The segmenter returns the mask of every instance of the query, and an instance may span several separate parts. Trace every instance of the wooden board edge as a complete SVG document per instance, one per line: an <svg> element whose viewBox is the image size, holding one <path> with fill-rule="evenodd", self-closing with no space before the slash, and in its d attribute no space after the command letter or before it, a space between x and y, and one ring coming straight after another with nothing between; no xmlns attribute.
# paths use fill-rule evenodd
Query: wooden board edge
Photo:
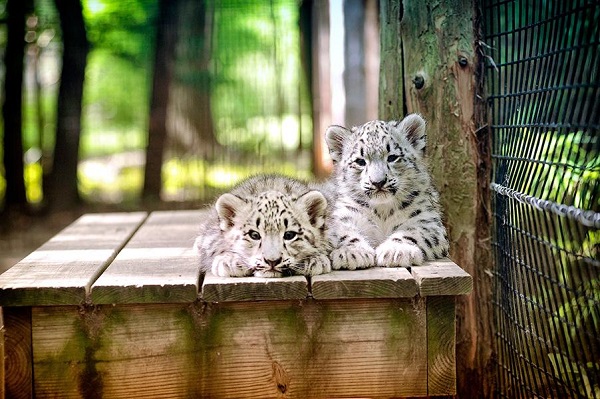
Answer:
<svg viewBox="0 0 600 399"><path fill-rule="evenodd" d="M0 296L2 300L1 306L6 307L35 306L80 305L86 301L87 294L84 286L78 287L68 287L64 288L56 287L46 287L12 288L0 289Z"/></svg>
<svg viewBox="0 0 600 399"><path fill-rule="evenodd" d="M293 300L306 299L309 295L308 282L305 277L299 276L279 278L234 277L223 278L215 276L208 272L203 279L200 297L205 302L253 301L272 300Z"/></svg>
<svg viewBox="0 0 600 399"><path fill-rule="evenodd" d="M418 285L419 295L424 296L466 295L471 293L473 289L473 277L449 259L445 259L437 261L430 261L421 266L417 266L411 267L411 273L415 279Z"/></svg>
<svg viewBox="0 0 600 399"><path fill-rule="evenodd" d="M313 299L358 299L381 298L408 298L416 296L418 292L416 281L405 268L371 268L371 269L348 271L335 271L330 273L312 277L310 281L310 288Z"/></svg>
<svg viewBox="0 0 600 399"><path fill-rule="evenodd" d="M125 287L121 286L116 287L110 286L93 286L88 300L93 304L140 304L163 303L189 303L193 302L197 299L199 286L196 284L188 284L186 285L149 285ZM127 288L126 293L123 288Z"/></svg>
<svg viewBox="0 0 600 399"><path fill-rule="evenodd" d="M151 215L147 212L133 212L129 215L134 215L138 214L139 218L136 223L132 223L131 228L127 237L123 239L118 247L114 248L112 253L110 257L104 262L103 266L99 267L88 282L85 287L86 297L86 301L91 301L91 295L92 287L94 284L112 263L121 251L129 242L136 233L145 223Z"/></svg>

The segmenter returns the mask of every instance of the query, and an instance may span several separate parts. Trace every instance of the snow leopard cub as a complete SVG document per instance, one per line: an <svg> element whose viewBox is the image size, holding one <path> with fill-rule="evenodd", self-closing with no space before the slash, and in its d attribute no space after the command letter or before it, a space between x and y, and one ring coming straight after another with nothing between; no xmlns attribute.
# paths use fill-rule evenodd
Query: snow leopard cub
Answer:
<svg viewBox="0 0 600 399"><path fill-rule="evenodd" d="M326 139L334 165L334 180L337 186L338 196L334 206L332 217L334 225L330 226L331 241L334 247L331 256L333 269L345 268L350 269L365 268L377 265L387 267L419 265L425 260L439 258L447 255L448 245L445 228L442 224L437 192L433 187L424 158L426 141L425 122L421 115L411 114L401 121L371 121L352 129L336 126L329 127L326 133Z"/></svg>
<svg viewBox="0 0 600 399"><path fill-rule="evenodd" d="M297 180L282 176L270 175L258 175L241 182L229 192L219 197L206 221L202 224L195 245L200 257L202 271L209 271L218 276L238 276L279 277L293 275L315 275L332 271L329 256L330 246L326 236L326 220L328 201L322 193Z"/></svg>

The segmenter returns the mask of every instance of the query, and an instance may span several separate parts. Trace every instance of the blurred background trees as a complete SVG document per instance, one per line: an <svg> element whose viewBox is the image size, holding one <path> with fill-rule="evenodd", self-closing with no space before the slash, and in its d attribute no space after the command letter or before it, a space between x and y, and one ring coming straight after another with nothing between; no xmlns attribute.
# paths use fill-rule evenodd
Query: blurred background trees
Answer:
<svg viewBox="0 0 600 399"><path fill-rule="evenodd" d="M346 124L345 87L353 99L348 114L366 119L377 117L378 35L377 1L332 2L284 0L259 1L121 0L0 0L0 38L3 117L0 130L3 139L0 175L0 201L2 209L32 209L60 210L76 208L80 203L139 204L150 201L203 203L248 174L263 172L282 172L304 178L323 177L328 173L326 149L321 144L323 129L330 123ZM352 45L344 44L344 14L348 14L348 23L362 25L364 29L352 29Z"/></svg>

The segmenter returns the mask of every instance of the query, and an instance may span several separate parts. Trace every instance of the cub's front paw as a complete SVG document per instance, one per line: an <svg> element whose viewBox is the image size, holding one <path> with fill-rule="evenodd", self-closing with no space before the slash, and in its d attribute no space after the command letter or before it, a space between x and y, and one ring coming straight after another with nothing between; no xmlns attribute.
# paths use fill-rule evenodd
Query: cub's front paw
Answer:
<svg viewBox="0 0 600 399"><path fill-rule="evenodd" d="M332 263L332 268L336 270L343 269L351 270L368 268L375 266L375 250L367 244L358 245L343 246L332 251L331 255Z"/></svg>
<svg viewBox="0 0 600 399"><path fill-rule="evenodd" d="M249 270L243 266L238 257L232 254L225 253L221 255L215 256L213 260L212 265L211 271L213 275L221 277L238 277L245 276L249 274Z"/></svg>
<svg viewBox="0 0 600 399"><path fill-rule="evenodd" d="M386 240L376 248L377 265L384 267L408 267L414 265L419 265L423 263L424 258L423 253L419 247L411 243L394 240Z"/></svg>
<svg viewBox="0 0 600 399"><path fill-rule="evenodd" d="M318 255L307 259L303 273L303 275L312 276L331 272L331 261L326 255L320 254Z"/></svg>

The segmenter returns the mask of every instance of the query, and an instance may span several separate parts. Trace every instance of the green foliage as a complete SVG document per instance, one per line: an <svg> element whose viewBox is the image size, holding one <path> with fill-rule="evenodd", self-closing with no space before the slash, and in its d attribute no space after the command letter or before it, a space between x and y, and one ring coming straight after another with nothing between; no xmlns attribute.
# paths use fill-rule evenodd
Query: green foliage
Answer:
<svg viewBox="0 0 600 399"><path fill-rule="evenodd" d="M596 189L600 176L600 155L598 151L600 138L593 132L581 131L563 133L559 131L538 132L524 128L512 133L513 137L500 138L504 144L502 152L508 156L521 158L530 161L526 164L513 161L508 164L507 175L508 183L517 191L537 197L583 209L600 211L600 192Z"/></svg>
<svg viewBox="0 0 600 399"><path fill-rule="evenodd" d="M85 159L86 157L143 148L146 142L148 110L148 96L147 73L145 69L137 67L129 61L117 57L110 51L103 49L91 51L88 60L84 100L84 111L82 125L81 157Z"/></svg>
<svg viewBox="0 0 600 399"><path fill-rule="evenodd" d="M112 55L126 60L138 68L147 68L154 46L154 39L156 27L157 5L157 0L128 0L124 1L106 0L83 0L84 14L88 38L92 46L92 50L105 49Z"/></svg>
<svg viewBox="0 0 600 399"><path fill-rule="evenodd" d="M312 139L309 99L301 81L301 65L299 56L298 5L295 0L254 1L230 0L226 2L180 0L174 83L177 88L184 88L187 104L175 103L169 114L171 126L171 143L184 146L166 149L167 159L164 166L164 193L170 199L204 197L250 173L269 170L286 171L293 175L308 177L311 163L307 161ZM141 190L144 162L119 164L121 169L100 167L98 162L114 162L115 154L137 154L145 149L147 141L150 94L158 8L158 0L82 0L88 41L90 46L84 89L80 154L82 162L79 173L80 192L85 199L115 201L137 199ZM28 200L35 203L42 200L42 166L52 153L54 137L62 48L59 18L53 0L35 0L36 25L30 39L30 54L39 53L37 71L33 64L35 58L28 56L24 103L24 146L34 157L28 155L25 174ZM209 99L214 132L200 120L194 104L201 97ZM194 150L216 144L215 149L194 154ZM0 175L0 197L4 193L5 182ZM0 26L0 45L6 37ZM198 143L194 149L187 146L194 142ZM36 72L40 86L36 89Z"/></svg>
<svg viewBox="0 0 600 399"><path fill-rule="evenodd" d="M600 368L600 361L594 361L583 363L573 360L565 353L577 354L574 342L582 340L579 336L584 331L600 331L600 279L594 279L583 284L581 294L562 304L549 322L562 327L564 336L566 340L566 347L562 348L562 352L552 352L548 354L556 376L564 381L570 381L572 386L577 387L580 394L586 397L600 397L600 380L597 372ZM596 238L597 246L600 241ZM578 360L583 356L577 355ZM591 347L589 352L594 353Z"/></svg>
<svg viewBox="0 0 600 399"><path fill-rule="evenodd" d="M269 117L280 118L285 114L297 114L302 100L299 96L300 74L299 44L297 26L298 12L297 3L288 1L258 2L237 1L215 11L215 43L213 61L214 75L213 108L216 119L225 118L217 130L218 139L223 143L231 142L231 129L239 129L240 141L250 140L255 136L248 128L248 119L258 117ZM298 130L285 132L287 137L298 134ZM273 148L277 151L277 147L266 146L263 151ZM258 143L265 138L259 136Z"/></svg>
<svg viewBox="0 0 600 399"><path fill-rule="evenodd" d="M84 15L88 37L92 49L88 56L84 94L84 108L82 125L81 158L141 149L145 146L147 133L151 61L154 42L157 7L156 0L132 0L122 1L100 0L89 0L84 2Z"/></svg>

